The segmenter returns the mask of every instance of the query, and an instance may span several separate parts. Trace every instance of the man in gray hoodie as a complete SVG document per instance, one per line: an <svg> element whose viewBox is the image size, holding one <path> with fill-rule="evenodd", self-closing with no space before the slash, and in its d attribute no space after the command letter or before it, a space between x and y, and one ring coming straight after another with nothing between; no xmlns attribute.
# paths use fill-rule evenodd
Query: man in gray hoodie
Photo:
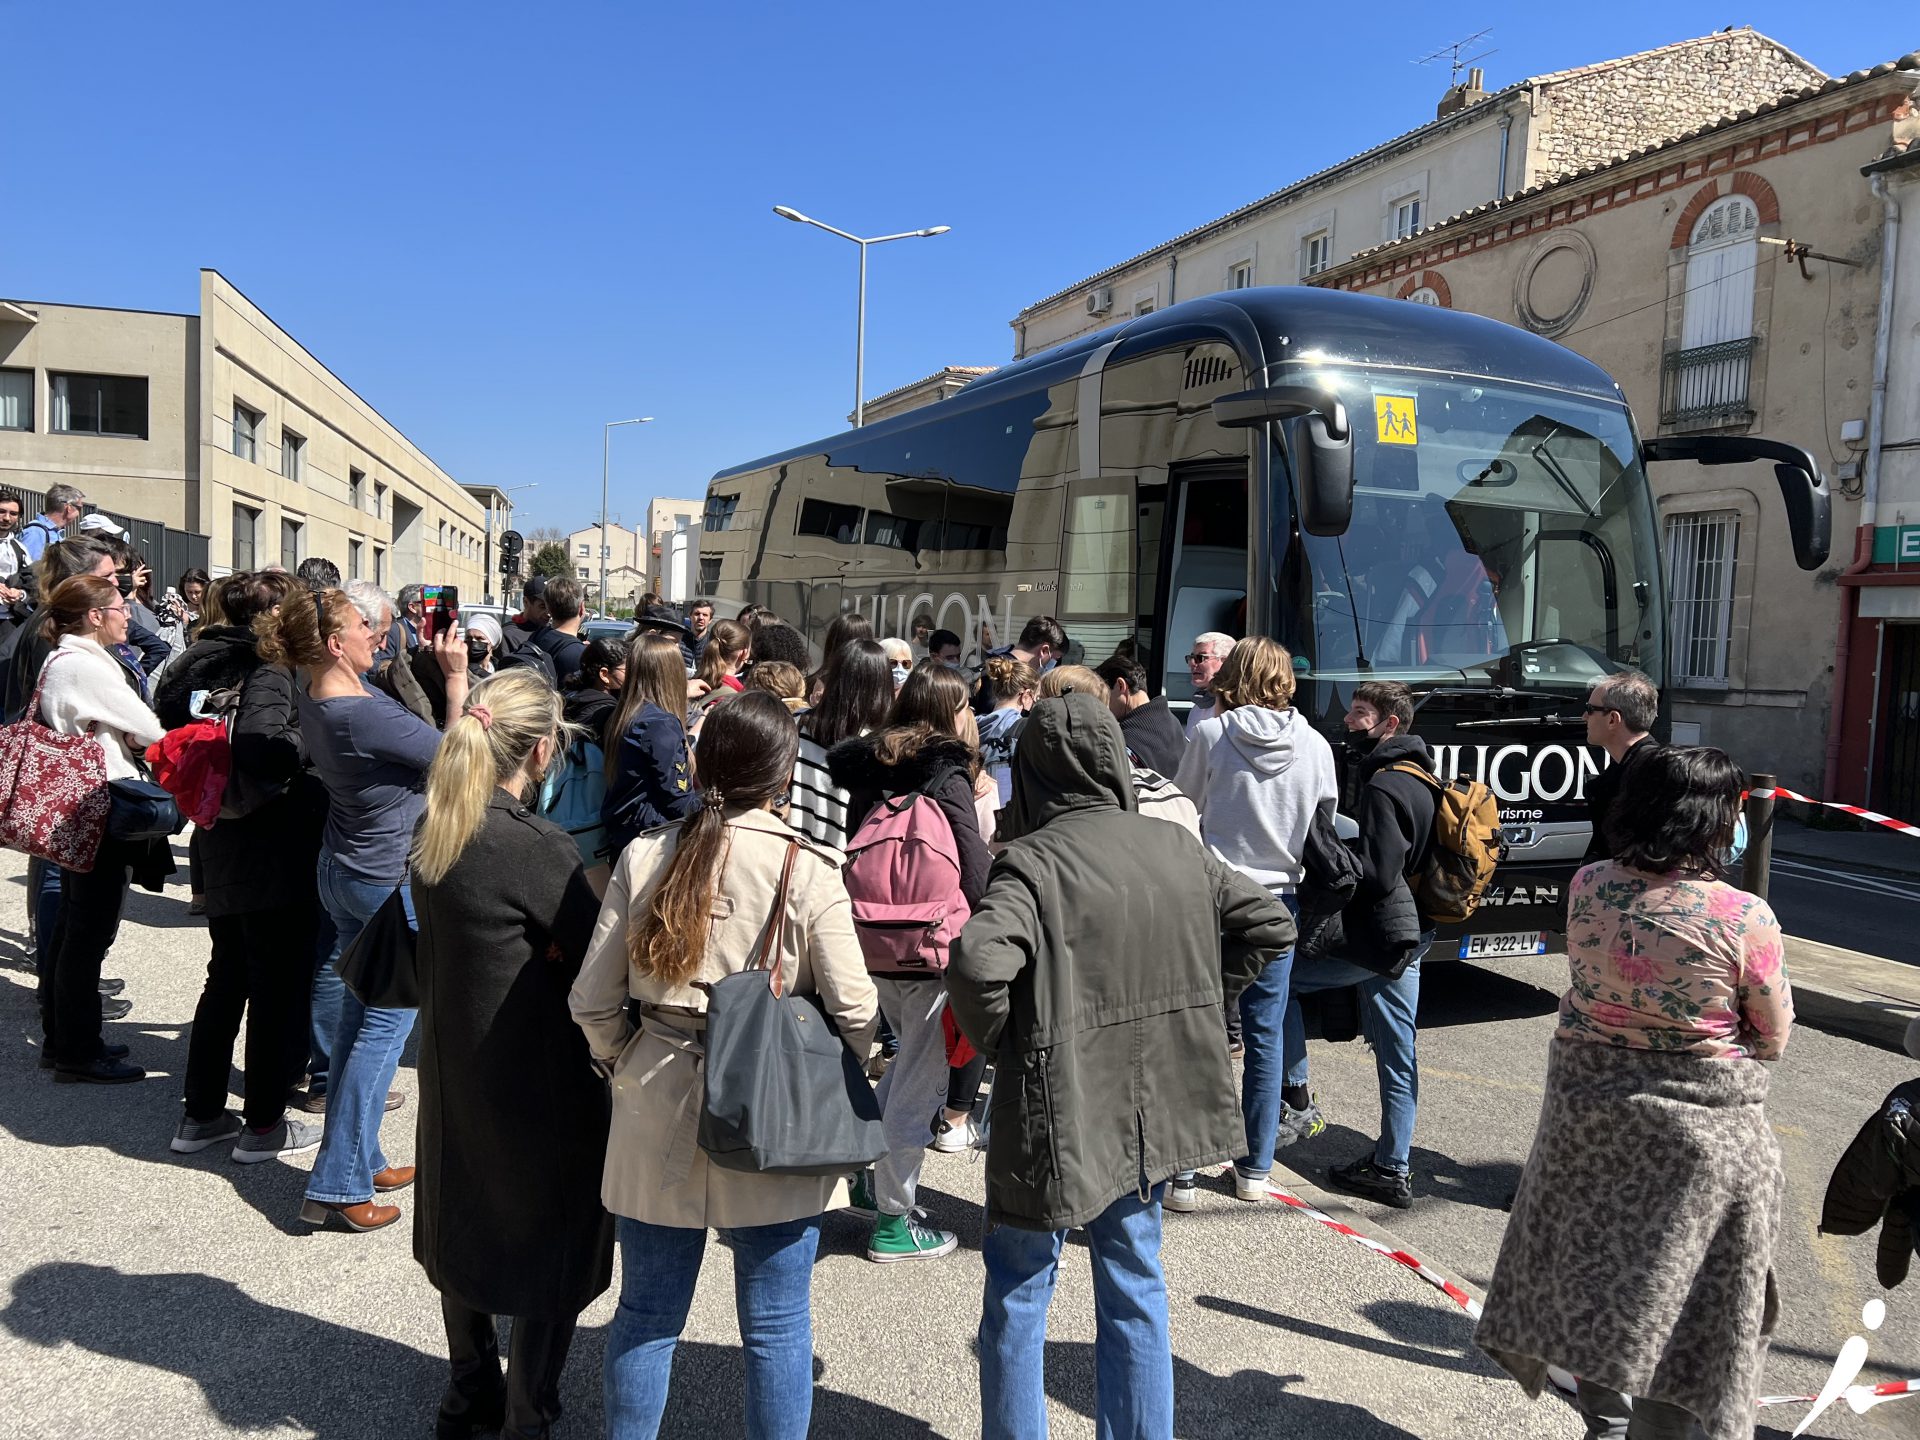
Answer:
<svg viewBox="0 0 1920 1440"><path fill-rule="evenodd" d="M1306 837L1318 812L1331 823L1338 796L1338 780L1330 744L1292 706L1295 682L1290 654L1278 642L1257 635L1238 642L1210 688L1222 713L1196 724L1175 782L1201 811L1202 839L1211 853L1297 910L1294 893L1303 876ZM1290 991L1291 948L1263 969L1239 996L1245 1057L1241 1091L1248 1150L1235 1161L1235 1196L1246 1201L1266 1200L1282 1108L1284 1018ZM1191 1175L1176 1177L1169 1208L1184 1208L1191 1194Z"/></svg>

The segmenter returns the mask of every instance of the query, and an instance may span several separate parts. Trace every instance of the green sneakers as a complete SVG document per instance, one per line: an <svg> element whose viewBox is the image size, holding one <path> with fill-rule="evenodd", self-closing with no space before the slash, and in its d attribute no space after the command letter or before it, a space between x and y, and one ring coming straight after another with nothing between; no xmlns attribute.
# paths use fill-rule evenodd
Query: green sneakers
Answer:
<svg viewBox="0 0 1920 1440"><path fill-rule="evenodd" d="M871 1262L880 1263L935 1259L949 1254L957 1247L958 1239L954 1233L924 1227L912 1216L883 1215L879 1216L869 1241L866 1255Z"/></svg>
<svg viewBox="0 0 1920 1440"><path fill-rule="evenodd" d="M879 1215L873 1192L873 1176L870 1168L856 1173L851 1177L849 1202L842 1208L871 1221L878 1221Z"/></svg>

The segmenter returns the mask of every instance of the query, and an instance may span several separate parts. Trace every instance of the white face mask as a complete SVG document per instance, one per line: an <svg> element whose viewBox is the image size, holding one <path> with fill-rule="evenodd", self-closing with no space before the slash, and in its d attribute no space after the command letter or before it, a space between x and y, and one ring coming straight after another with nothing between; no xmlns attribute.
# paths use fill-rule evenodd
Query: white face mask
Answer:
<svg viewBox="0 0 1920 1440"><path fill-rule="evenodd" d="M895 663L891 668L891 673L894 686L896 690L902 686L910 673L910 667L903 664Z"/></svg>

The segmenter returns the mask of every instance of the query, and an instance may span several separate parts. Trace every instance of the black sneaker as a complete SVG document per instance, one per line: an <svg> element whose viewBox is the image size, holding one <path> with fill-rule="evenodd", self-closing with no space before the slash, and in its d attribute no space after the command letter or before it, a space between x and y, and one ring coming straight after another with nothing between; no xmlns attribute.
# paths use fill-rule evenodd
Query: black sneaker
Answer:
<svg viewBox="0 0 1920 1440"><path fill-rule="evenodd" d="M82 1083L114 1085L144 1081L147 1072L141 1067L122 1060L103 1057L88 1064L76 1066L56 1065L54 1079L56 1083Z"/></svg>
<svg viewBox="0 0 1920 1440"><path fill-rule="evenodd" d="M125 1058L129 1053L129 1046L122 1044L109 1044L104 1046L104 1054L107 1059L116 1060ZM39 1069L52 1070L56 1068L56 1063L50 1049L43 1045L40 1052Z"/></svg>
<svg viewBox="0 0 1920 1440"><path fill-rule="evenodd" d="M1337 1189L1399 1209L1410 1209L1413 1201L1409 1174L1390 1172L1379 1167L1368 1157L1344 1166L1331 1167L1328 1173L1329 1182Z"/></svg>
<svg viewBox="0 0 1920 1440"><path fill-rule="evenodd" d="M103 998L101 1002L101 1012L103 1021L117 1021L126 1017L131 1012L132 1006L131 1002L124 998Z"/></svg>
<svg viewBox="0 0 1920 1440"><path fill-rule="evenodd" d="M125 988L126 983L124 978L102 978L99 982L98 989L103 996L111 997L120 995Z"/></svg>

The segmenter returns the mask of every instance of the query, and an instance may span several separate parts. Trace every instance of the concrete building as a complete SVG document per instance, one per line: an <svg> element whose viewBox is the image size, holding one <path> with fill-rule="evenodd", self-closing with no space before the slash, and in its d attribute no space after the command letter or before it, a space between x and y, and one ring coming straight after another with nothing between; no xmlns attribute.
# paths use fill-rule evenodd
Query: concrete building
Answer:
<svg viewBox="0 0 1920 1440"><path fill-rule="evenodd" d="M697 568L698 542L706 502L696 499L654 498L648 506L649 553L646 558L647 589L676 604L684 604L697 593L699 578Z"/></svg>
<svg viewBox="0 0 1920 1440"><path fill-rule="evenodd" d="M1724 32L1574 69L1536 76L1488 93L1477 69L1444 95L1434 120L1088 277L1025 308L1012 320L1017 358L1134 315L1225 289L1305 282L1361 250L1420 230L1432 221L1572 174L1825 79L1823 73L1778 43L1747 28Z"/></svg>
<svg viewBox="0 0 1920 1440"><path fill-rule="evenodd" d="M512 527L512 503L509 491L489 484L463 484L462 488L482 505L485 525L482 534L482 575L481 588L476 597L489 604L506 603L509 590L516 597L519 592L518 582L509 585L501 572L499 537ZM523 551L520 570L525 570L526 558Z"/></svg>
<svg viewBox="0 0 1920 1440"><path fill-rule="evenodd" d="M275 562L291 567L311 555L333 559L345 575L372 578L391 588L417 581L452 583L475 595L484 593L486 507L215 270L200 271L200 313L184 315L17 301L0 304L0 482L35 493L60 482L78 485L97 507L207 537L209 568L215 575Z"/></svg>
<svg viewBox="0 0 1920 1440"><path fill-rule="evenodd" d="M952 396L974 380L991 373L997 367L985 366L947 366L931 375L886 392L865 402L865 422L871 424ZM854 424L854 415L849 411L848 425Z"/></svg>
<svg viewBox="0 0 1920 1440"><path fill-rule="evenodd" d="M605 531L609 590L616 599L625 593L615 574L616 570L644 573L644 539L638 532L610 520ZM589 583L590 591L597 590L599 580L601 529L597 523L571 532L564 542L570 562L579 578Z"/></svg>
<svg viewBox="0 0 1920 1440"><path fill-rule="evenodd" d="M1858 802L1870 794L1875 716L1895 713L1920 758L1920 657L1910 687L1896 694L1873 680L1879 620L1906 606L1920 619L1920 590L1896 590L1857 553L1849 575L1847 537L1858 529L1864 553L1907 514L1920 521L1920 476L1906 451L1880 450L1879 510L1862 507L1875 376L1875 315L1882 301L1888 213L1862 173L1915 138L1920 54L1800 90L1615 160L1458 214L1328 268L1313 283L1473 311L1554 337L1605 367L1619 381L1646 435L1751 432L1803 446L1835 481L1832 563L1814 574L1795 566L1779 489L1766 467L1653 466L1672 609L1666 648L1676 738L1720 745L1753 770L1771 770L1793 789ZM1897 440L1920 436L1916 377L1909 371L1904 395L1886 406L1885 433ZM1910 294L1896 330L1910 356L1920 302ZM1862 621L1849 620L1855 590L1862 596ZM1817 253L1801 259L1784 241Z"/></svg>

